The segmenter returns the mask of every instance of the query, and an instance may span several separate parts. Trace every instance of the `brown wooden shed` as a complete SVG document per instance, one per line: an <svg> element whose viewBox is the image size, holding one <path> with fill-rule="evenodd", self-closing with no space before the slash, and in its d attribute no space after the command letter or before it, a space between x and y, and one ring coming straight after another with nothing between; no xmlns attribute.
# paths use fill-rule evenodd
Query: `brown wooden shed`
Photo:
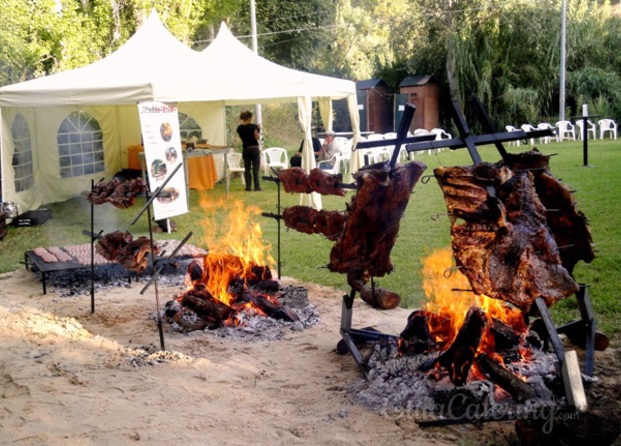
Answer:
<svg viewBox="0 0 621 446"><path fill-rule="evenodd" d="M393 128L393 116L392 112L394 95L386 83L380 79L373 79L369 80L361 81L356 82L357 96L360 118L360 130L363 132L369 132L382 133L391 132Z"/></svg>
<svg viewBox="0 0 621 446"><path fill-rule="evenodd" d="M410 76L404 79L399 85L400 97L407 102L415 105L416 109L410 128L410 132L420 128L428 130L438 127L439 123L439 87L435 79L432 75L424 75L420 76Z"/></svg>

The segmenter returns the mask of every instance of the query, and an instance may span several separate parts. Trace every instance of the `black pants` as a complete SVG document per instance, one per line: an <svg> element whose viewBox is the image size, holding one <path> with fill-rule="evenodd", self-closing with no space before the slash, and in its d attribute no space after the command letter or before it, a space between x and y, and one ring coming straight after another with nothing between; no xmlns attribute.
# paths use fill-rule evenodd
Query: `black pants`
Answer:
<svg viewBox="0 0 621 446"><path fill-rule="evenodd" d="M260 157L260 150L258 146L243 148L242 156L244 163L245 170L244 171L244 177L246 185L246 190L251 190L252 179L254 182L254 189L259 191L260 187L259 179Z"/></svg>

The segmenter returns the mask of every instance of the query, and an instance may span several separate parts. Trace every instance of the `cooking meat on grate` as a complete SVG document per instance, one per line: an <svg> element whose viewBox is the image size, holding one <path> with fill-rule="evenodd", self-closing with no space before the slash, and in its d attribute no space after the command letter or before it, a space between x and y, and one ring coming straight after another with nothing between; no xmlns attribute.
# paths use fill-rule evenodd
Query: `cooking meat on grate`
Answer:
<svg viewBox="0 0 621 446"><path fill-rule="evenodd" d="M426 168L425 164L418 162L411 162L404 165L399 165L391 169L389 163L381 163L363 168L354 174L357 190L346 213L347 219L341 235L331 250L329 268L332 272L347 273L348 285L359 292L370 277L381 277L393 270L393 265L390 259L390 253L397 237L401 219L409 200L413 187Z"/></svg>
<svg viewBox="0 0 621 446"><path fill-rule="evenodd" d="M151 251L151 243L149 237L140 237L134 240L132 235L128 232L115 231L99 238L95 247L97 252L107 260L114 261L122 265L128 269L140 273L146 270L148 263L148 256ZM156 243L153 250L154 255L159 254L160 248Z"/></svg>
<svg viewBox="0 0 621 446"><path fill-rule="evenodd" d="M308 174L300 167L295 167L288 169L283 169L278 172L278 176L286 193L311 193L312 189L310 184L308 181Z"/></svg>
<svg viewBox="0 0 621 446"><path fill-rule="evenodd" d="M341 187L342 183L342 174L329 174L318 168L314 168L309 172L308 179L311 188L315 191L323 195L330 195L345 196L345 190Z"/></svg>
<svg viewBox="0 0 621 446"><path fill-rule="evenodd" d="M535 191L532 174L525 171L515 173L507 172L506 166L485 164L486 175L480 175L480 166L447 168L441 167L433 171L445 195L445 201L450 212L463 219L463 224L454 219L451 226L452 247L460 271L466 275L475 293L506 301L527 312L537 297L542 297L548 306L576 292L578 285L561 263L558 247L546 222L546 210ZM470 177L472 193L467 194L467 206L459 206L452 179L453 174L462 180L469 169L473 173ZM498 171L495 181L490 182L494 177L494 168Z"/></svg>
<svg viewBox="0 0 621 446"><path fill-rule="evenodd" d="M312 234L316 233L315 225L318 213L316 209L306 206L296 205L284 209L282 216L286 227L297 230L297 231L308 234Z"/></svg>
<svg viewBox="0 0 621 446"><path fill-rule="evenodd" d="M506 160L506 164L514 171L525 170L530 170L534 177L535 188L540 199L547 210L546 217L547 223L550 228L559 247L561 260L566 269L571 273L578 261L582 260L589 264L595 257L594 245L586 217L583 213L576 209L572 191L558 179L553 176L549 168L549 156L544 155L536 149L530 151L518 154L510 154Z"/></svg>

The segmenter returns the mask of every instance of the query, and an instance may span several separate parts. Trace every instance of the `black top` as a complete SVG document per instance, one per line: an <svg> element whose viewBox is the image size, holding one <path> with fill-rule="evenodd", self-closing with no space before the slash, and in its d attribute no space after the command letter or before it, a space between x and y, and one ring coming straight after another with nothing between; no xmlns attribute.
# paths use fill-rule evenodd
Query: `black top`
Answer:
<svg viewBox="0 0 621 446"><path fill-rule="evenodd" d="M252 124L240 124L237 128L237 132L240 137L242 141L243 147L245 148L253 146L258 146L259 144L255 136L255 130L258 130L258 125L250 123Z"/></svg>
<svg viewBox="0 0 621 446"><path fill-rule="evenodd" d="M318 157L322 147L321 143L319 139L315 137L312 137L312 141L313 149L316 159ZM299 150L300 154L302 152L304 144L304 140L302 140Z"/></svg>

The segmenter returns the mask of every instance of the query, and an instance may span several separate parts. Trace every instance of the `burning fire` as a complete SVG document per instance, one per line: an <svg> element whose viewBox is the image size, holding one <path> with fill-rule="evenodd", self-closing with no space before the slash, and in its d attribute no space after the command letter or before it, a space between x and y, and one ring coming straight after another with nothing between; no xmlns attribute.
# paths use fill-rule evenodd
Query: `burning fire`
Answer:
<svg viewBox="0 0 621 446"><path fill-rule="evenodd" d="M205 218L201 222L204 229L204 243L209 249L209 254L205 257L203 267L203 280L210 294L219 301L227 305L232 305L235 298L229 294L228 287L232 279L261 280L265 277L259 277L276 263L269 253L271 246L263 243L262 238L263 234L260 225L255 221L262 211L256 206L246 206L239 200L211 200L202 195L200 202L201 207L205 214Z"/></svg>
<svg viewBox="0 0 621 446"><path fill-rule="evenodd" d="M522 313L517 309L510 307L507 303L481 295L476 295L471 291L471 287L466 277L455 268L451 248L445 248L434 252L424 260L423 271L423 286L428 300L424 309L430 312L429 327L431 336L439 343L447 348L454 340L471 306L478 306L484 311L488 323L478 348L478 353L485 353L492 357L496 357L494 337L490 331L493 319L499 320L514 330L520 336L527 332Z"/></svg>

